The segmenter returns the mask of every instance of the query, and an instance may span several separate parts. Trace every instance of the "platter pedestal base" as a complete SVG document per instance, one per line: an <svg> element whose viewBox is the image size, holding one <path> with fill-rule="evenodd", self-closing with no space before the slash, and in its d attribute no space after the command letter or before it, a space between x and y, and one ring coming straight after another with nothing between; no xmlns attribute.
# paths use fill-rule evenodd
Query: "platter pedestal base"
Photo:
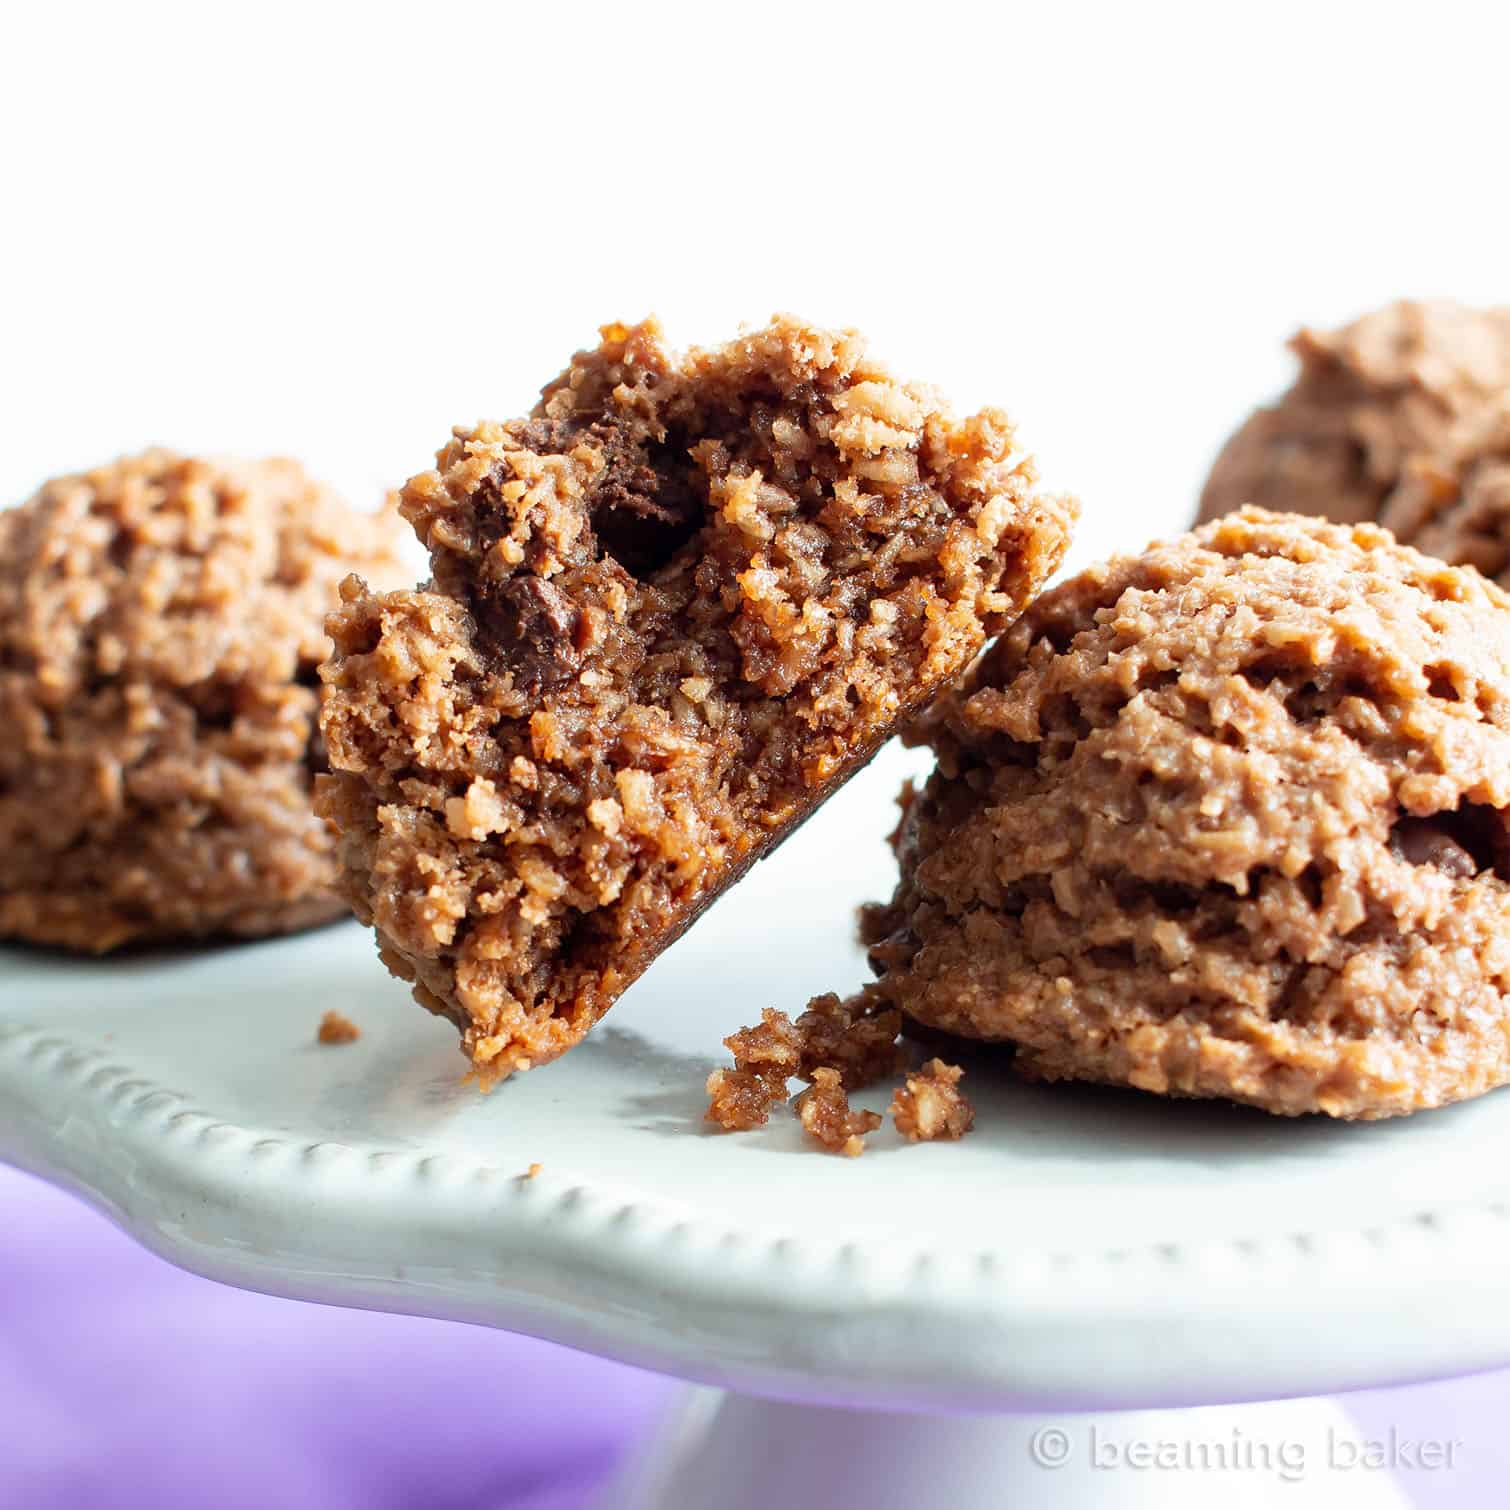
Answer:
<svg viewBox="0 0 1510 1510"><path fill-rule="evenodd" d="M1245 1406L1085 1415L930 1416L856 1411L772 1402L710 1389L691 1389L669 1416L658 1437L605 1492L597 1510L827 1510L830 1506L863 1505L873 1510L1155 1510L1262 1510L1282 1501L1288 1510L1408 1510L1408 1501L1379 1457L1389 1445L1367 1442L1333 1401L1304 1400Z"/></svg>

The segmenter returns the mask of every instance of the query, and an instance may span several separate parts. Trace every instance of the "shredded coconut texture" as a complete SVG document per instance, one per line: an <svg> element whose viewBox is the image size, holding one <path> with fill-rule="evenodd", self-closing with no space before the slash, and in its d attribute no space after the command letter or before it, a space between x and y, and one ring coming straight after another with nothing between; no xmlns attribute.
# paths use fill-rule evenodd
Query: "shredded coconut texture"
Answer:
<svg viewBox="0 0 1510 1510"><path fill-rule="evenodd" d="M311 779L324 758L316 724L319 690L316 668L330 650L321 624L343 576L359 570L383 582L402 580L396 519L359 515L290 461L220 462L155 451L46 483L29 502L0 514L0 859L0 935L92 953L152 940L280 933L339 915L333 840L310 807Z"/></svg>
<svg viewBox="0 0 1510 1510"><path fill-rule="evenodd" d="M934 1057L918 1071L908 1075L894 1095L889 1109L898 1132L910 1141L956 1141L972 1129L975 1115L974 1107L960 1087L963 1070Z"/></svg>
<svg viewBox="0 0 1510 1510"><path fill-rule="evenodd" d="M867 1110L851 1111L839 1070L820 1066L814 1071L812 1085L798 1099L796 1104L799 1120L805 1132L825 1149L851 1158L859 1156L864 1150L866 1137L882 1125L881 1115Z"/></svg>
<svg viewBox="0 0 1510 1510"><path fill-rule="evenodd" d="M1478 575L1417 554L1371 524L1349 528L1249 509L1134 557L1096 567L1045 595L926 720L939 768L906 808L896 845L902 877L891 903L868 909L862 923L882 997L919 1021L967 1037L1013 1041L1030 1075L1114 1082L1170 1095L1231 1097L1273 1111L1374 1119L1461 1100L1505 1082L1510 1063L1510 597Z"/></svg>
<svg viewBox="0 0 1510 1510"><path fill-rule="evenodd" d="M324 727L334 773L321 783L319 807L338 827L350 901L423 1006L452 1018L483 1081L552 1059L576 1042L707 903L790 830L1018 615L1062 557L1076 510L1072 501L1041 496L999 410L956 421L932 391L896 381L869 358L859 337L784 318L711 351L668 352L656 324L605 326L599 348L578 355L525 419L464 428L402 492L402 510L430 552L434 579L416 592L377 594L352 581L335 616Z"/></svg>
<svg viewBox="0 0 1510 1510"><path fill-rule="evenodd" d="M1201 498L1200 520L1211 520L1245 503L1326 517L1340 522L1377 521L1403 542L1455 564L1471 565L1510 588L1510 308L1473 310L1446 303L1401 302L1379 309L1334 332L1303 329L1290 343L1302 366L1295 384L1275 404L1259 409L1229 441L1212 469Z"/></svg>
<svg viewBox="0 0 1510 1510"><path fill-rule="evenodd" d="M763 1009L761 1024L740 1029L723 1040L734 1058L733 1069L714 1069L707 1082L710 1103L706 1117L730 1131L750 1130L767 1122L771 1108L787 1099L787 1083L792 1077L814 1082L820 1069L834 1072L845 1091L860 1090L901 1070L907 1058L898 1038L902 1025L901 1013L875 1001L869 989L846 1001L831 993L814 998L795 1022L777 1009Z"/></svg>

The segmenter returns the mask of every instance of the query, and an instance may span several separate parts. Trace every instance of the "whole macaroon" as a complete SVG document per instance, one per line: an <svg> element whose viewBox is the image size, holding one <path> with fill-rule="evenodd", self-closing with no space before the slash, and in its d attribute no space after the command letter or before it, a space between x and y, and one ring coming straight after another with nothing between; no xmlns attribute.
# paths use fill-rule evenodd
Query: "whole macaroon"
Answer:
<svg viewBox="0 0 1510 1510"><path fill-rule="evenodd" d="M1231 1098L1278 1113L1378 1119L1479 1095L1510 1078L1510 597L1480 576L1399 547L1385 531L1246 509L1191 534L1089 570L1042 597L926 723L939 767L907 807L896 839L902 877L891 903L867 909L862 926L879 979L871 991L920 1022L971 1038L1015 1042L1023 1069L1041 1078L1110 1082L1170 1095Z"/></svg>
<svg viewBox="0 0 1510 1510"><path fill-rule="evenodd" d="M329 650L322 617L338 600L338 584L351 571L395 581L403 575L393 517L358 514L290 460L221 463L156 450L45 484L27 503L0 513L0 760L0 936L97 954L136 941L281 933L339 915L333 843L309 804L313 774L324 765L318 730L319 664Z"/></svg>
<svg viewBox="0 0 1510 1510"><path fill-rule="evenodd" d="M1349 522L1378 521L1404 542L1453 563L1472 565L1510 587L1510 308L1475 310L1454 304L1401 301L1372 312L1335 331L1301 330L1290 343L1302 366L1295 383L1278 401L1255 411L1222 450L1203 489L1198 519L1208 521L1247 503Z"/></svg>

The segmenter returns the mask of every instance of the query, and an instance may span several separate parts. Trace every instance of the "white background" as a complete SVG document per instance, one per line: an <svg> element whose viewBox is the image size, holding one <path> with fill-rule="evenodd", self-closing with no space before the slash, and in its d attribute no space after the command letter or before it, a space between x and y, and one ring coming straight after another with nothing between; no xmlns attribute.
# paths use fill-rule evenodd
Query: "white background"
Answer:
<svg viewBox="0 0 1510 1510"><path fill-rule="evenodd" d="M1182 526L1216 445L1253 402L1287 381L1282 340L1299 321L1334 322L1402 292L1498 301L1509 286L1507 35L1499 6L1398 6L829 6L560 6L9 5L0 32L0 501L20 500L43 478L158 441L187 449L293 453L366 502L426 465L454 422L516 414L603 321L659 312L675 341L713 342L779 308L867 330L878 353L904 374L940 384L962 408L992 401L1012 412L1049 485L1081 493L1088 508L1076 560Z"/></svg>

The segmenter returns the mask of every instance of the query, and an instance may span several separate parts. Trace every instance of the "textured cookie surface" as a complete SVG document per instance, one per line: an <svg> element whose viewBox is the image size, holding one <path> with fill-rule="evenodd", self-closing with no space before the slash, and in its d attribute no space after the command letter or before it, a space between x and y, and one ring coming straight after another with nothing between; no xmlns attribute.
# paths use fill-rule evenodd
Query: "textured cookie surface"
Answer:
<svg viewBox="0 0 1510 1510"><path fill-rule="evenodd" d="M1092 569L1045 595L927 720L939 768L907 807L897 840L902 877L893 901L864 915L879 997L925 1023L967 1036L1015 1042L1028 1073L1126 1084L1166 1094L1230 1097L1278 1112L1375 1118L1478 1095L1510 1076L1510 598L1480 577L1397 546L1384 531L1246 510L1138 556Z"/></svg>
<svg viewBox="0 0 1510 1510"><path fill-rule="evenodd" d="M395 521L359 515L289 462L217 463L158 451L47 483L28 503L0 513L0 753L0 935L96 953L139 940L286 931L339 914L333 842L310 806L313 771L320 762L317 666L328 650L321 622L349 571L399 580Z"/></svg>
<svg viewBox="0 0 1510 1510"><path fill-rule="evenodd" d="M1212 469L1201 498L1200 518L1207 521L1247 503L1348 522L1377 521L1406 543L1456 564L1469 564L1510 587L1510 309L1470 310L1455 305L1402 302L1377 310L1334 332L1303 330L1292 341L1302 372L1290 390L1273 405L1259 409L1229 441Z"/></svg>
<svg viewBox="0 0 1510 1510"><path fill-rule="evenodd" d="M575 1042L701 907L784 834L1018 613L1063 555L1075 506L1035 494L1032 465L1014 453L1011 426L997 410L955 421L931 391L891 380L855 337L783 319L713 350L669 353L655 324L604 327L602 345L577 357L525 419L458 430L433 469L408 483L400 506L430 551L434 579L419 592L372 594L352 585L333 627L325 726L334 772L321 782L320 807L338 826L351 899L421 1003L452 1018L485 1079L551 1059Z"/></svg>

